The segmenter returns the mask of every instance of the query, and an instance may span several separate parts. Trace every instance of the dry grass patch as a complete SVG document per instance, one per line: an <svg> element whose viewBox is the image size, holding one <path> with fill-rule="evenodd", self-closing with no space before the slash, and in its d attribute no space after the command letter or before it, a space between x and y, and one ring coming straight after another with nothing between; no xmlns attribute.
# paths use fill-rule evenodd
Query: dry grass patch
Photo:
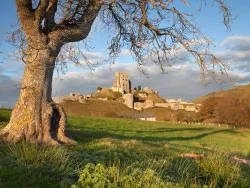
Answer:
<svg viewBox="0 0 250 188"><path fill-rule="evenodd" d="M168 144L164 144L163 148L164 147L165 148L169 148L169 145Z"/></svg>
<svg viewBox="0 0 250 188"><path fill-rule="evenodd" d="M117 148L116 144L115 144L113 139L108 137L106 138L101 139L98 143L98 145L102 146L106 146L112 148Z"/></svg>
<svg viewBox="0 0 250 188"><path fill-rule="evenodd" d="M177 156L185 158L197 159L201 159L204 158L204 153L200 154L192 153L186 153L182 154L178 154Z"/></svg>
<svg viewBox="0 0 250 188"><path fill-rule="evenodd" d="M248 166L250 166L250 160L243 159L236 156L234 156L233 159L238 162L242 164L244 164Z"/></svg>
<svg viewBox="0 0 250 188"><path fill-rule="evenodd" d="M122 146L126 147L136 145L138 142L138 140L134 139L130 140L125 140L121 141Z"/></svg>

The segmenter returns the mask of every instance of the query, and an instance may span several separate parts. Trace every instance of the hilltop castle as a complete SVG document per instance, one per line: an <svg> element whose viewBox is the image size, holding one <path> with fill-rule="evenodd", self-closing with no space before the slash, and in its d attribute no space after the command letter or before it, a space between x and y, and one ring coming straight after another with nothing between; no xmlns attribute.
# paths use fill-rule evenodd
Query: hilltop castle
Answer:
<svg viewBox="0 0 250 188"><path fill-rule="evenodd" d="M198 112L200 108L199 104L184 102L180 99L176 100L167 100L162 97L158 96L158 91L154 91L154 90L148 87L141 88L139 85L138 88L131 89L131 82L127 72L115 72L115 77L114 82L112 88L102 88L98 89L97 93L94 93L90 95L79 94L77 93L72 93L68 96L62 96L54 97L53 100L57 103L61 103L67 101L77 101L80 103L85 103L86 100L107 100L109 98L120 101L128 107L137 110L141 110L154 107L169 108L173 110L182 110L189 111ZM121 93L118 98L114 97L116 92ZM97 97L94 95L98 94Z"/></svg>
<svg viewBox="0 0 250 188"><path fill-rule="evenodd" d="M115 74L115 78L114 83L112 89L114 91L115 91L125 94L131 93L131 81L129 80L128 73L124 72L116 72Z"/></svg>

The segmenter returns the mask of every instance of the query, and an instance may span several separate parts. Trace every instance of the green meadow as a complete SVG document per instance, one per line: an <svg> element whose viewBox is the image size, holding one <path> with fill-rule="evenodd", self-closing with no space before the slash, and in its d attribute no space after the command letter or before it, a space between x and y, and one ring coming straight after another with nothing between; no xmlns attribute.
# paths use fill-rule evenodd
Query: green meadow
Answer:
<svg viewBox="0 0 250 188"><path fill-rule="evenodd" d="M203 125L179 124L164 122L149 122L126 119L110 118L101 118L72 116L68 116L68 120L67 135L77 141L78 145L50 146L43 146L28 144L23 142L16 144L10 144L0 143L0 187L99 187L125 187L130 188L143 187L154 188L163 187L250 187L250 167L233 160L233 156L250 160L250 131ZM11 110L0 109L0 128L2 128L7 124Z"/></svg>

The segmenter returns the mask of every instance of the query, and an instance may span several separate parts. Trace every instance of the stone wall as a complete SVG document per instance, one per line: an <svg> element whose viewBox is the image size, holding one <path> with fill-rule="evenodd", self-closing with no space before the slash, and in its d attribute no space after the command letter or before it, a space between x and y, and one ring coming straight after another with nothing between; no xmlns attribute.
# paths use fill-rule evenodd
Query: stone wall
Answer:
<svg viewBox="0 0 250 188"><path fill-rule="evenodd" d="M154 100L147 100L143 103L145 103L145 108L150 108L155 106L154 102L152 101Z"/></svg>
<svg viewBox="0 0 250 188"><path fill-rule="evenodd" d="M145 108L145 103L141 102L135 102L134 105L134 109L137 110L141 110Z"/></svg>
<svg viewBox="0 0 250 188"><path fill-rule="evenodd" d="M130 108L134 108L134 101L133 94L125 94L123 95L124 103L124 104Z"/></svg>
<svg viewBox="0 0 250 188"><path fill-rule="evenodd" d="M147 100L144 102L135 102L134 105L134 109L139 110L145 109L146 108L150 108L155 106L154 102L151 100Z"/></svg>
<svg viewBox="0 0 250 188"><path fill-rule="evenodd" d="M139 120L150 121L156 121L156 117L148 117L144 118L138 118Z"/></svg>
<svg viewBox="0 0 250 188"><path fill-rule="evenodd" d="M144 87L143 90L145 93L149 94L153 94L154 93L153 89L152 89L148 87Z"/></svg>
<svg viewBox="0 0 250 188"><path fill-rule="evenodd" d="M155 106L158 107L166 108L170 107L170 104L168 103L155 103Z"/></svg>
<svg viewBox="0 0 250 188"><path fill-rule="evenodd" d="M81 103L84 103L86 99L86 96L84 94L74 93L70 93L70 95L68 96L62 96L54 97L52 98L55 103L62 103L68 101L77 101Z"/></svg>

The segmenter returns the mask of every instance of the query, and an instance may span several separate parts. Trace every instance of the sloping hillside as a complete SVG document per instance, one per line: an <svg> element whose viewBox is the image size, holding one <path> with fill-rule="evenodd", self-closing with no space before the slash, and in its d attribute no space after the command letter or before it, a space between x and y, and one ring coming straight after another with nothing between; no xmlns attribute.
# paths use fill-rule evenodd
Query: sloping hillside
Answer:
<svg viewBox="0 0 250 188"><path fill-rule="evenodd" d="M211 93L207 95L203 96L192 101L192 102L197 104L201 104L206 100L209 98L214 97L226 97L228 95L250 95L250 84L246 85L240 86L227 90L223 90L216 92Z"/></svg>
<svg viewBox="0 0 250 188"><path fill-rule="evenodd" d="M118 117L122 114L137 113L137 111L129 108L125 105L120 102L111 100L112 101L93 100L95 99L86 101L86 103L82 104L78 102L67 102L63 103L63 106L65 111L68 115L83 116L102 117Z"/></svg>
<svg viewBox="0 0 250 188"><path fill-rule="evenodd" d="M192 102L197 103L201 103L202 105L199 114L199 120L209 123L219 123L228 124L234 126L242 127L246 127L250 128L250 85L244 85L228 90L212 93L203 97L197 99Z"/></svg>

